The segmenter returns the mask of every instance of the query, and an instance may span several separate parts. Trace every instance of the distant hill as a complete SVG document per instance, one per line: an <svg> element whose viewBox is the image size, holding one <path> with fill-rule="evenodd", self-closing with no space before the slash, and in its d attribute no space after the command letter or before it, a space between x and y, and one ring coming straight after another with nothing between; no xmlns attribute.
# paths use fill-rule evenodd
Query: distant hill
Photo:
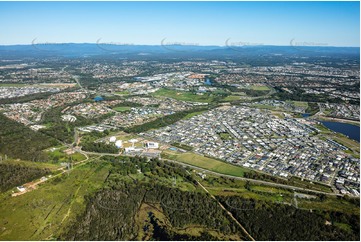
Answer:
<svg viewBox="0 0 361 242"><path fill-rule="evenodd" d="M101 57L115 57L120 58L139 57L143 58L152 57L168 57L172 58L181 57L198 57L202 58L209 57L230 57L228 58L241 57L280 56L301 56L310 57L314 56L323 57L330 57L334 56L343 57L347 56L356 57L360 56L360 48L356 47L333 47L299 46L269 46L265 45L253 46L209 46L187 45L120 45L101 43L65 43L61 44L44 44L22 45L16 45L0 46L0 58L38 57L90 57L94 56Z"/></svg>

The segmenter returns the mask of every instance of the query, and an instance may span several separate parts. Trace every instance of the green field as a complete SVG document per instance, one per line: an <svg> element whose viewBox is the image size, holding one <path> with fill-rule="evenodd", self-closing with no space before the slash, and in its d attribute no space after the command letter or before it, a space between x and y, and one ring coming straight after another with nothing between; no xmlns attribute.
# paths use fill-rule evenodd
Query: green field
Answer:
<svg viewBox="0 0 361 242"><path fill-rule="evenodd" d="M127 90L126 90L119 92L115 92L115 94L124 95L128 95L131 93Z"/></svg>
<svg viewBox="0 0 361 242"><path fill-rule="evenodd" d="M296 101L288 101L291 102L294 106L298 107L302 107L307 108L308 106L308 102Z"/></svg>
<svg viewBox="0 0 361 242"><path fill-rule="evenodd" d="M76 215L80 214L85 208L84 196L88 195L102 187L104 181L108 174L108 168L106 163L89 163L73 169L69 175L64 174L59 177L48 180L37 189L16 197L11 197L9 193L0 197L0 240L51 240L63 231L66 226L74 222Z"/></svg>
<svg viewBox="0 0 361 242"><path fill-rule="evenodd" d="M266 86L253 85L249 87L250 89L254 90L265 91L270 90L270 88Z"/></svg>
<svg viewBox="0 0 361 242"><path fill-rule="evenodd" d="M49 156L49 159L54 162L67 162L70 160L76 162L81 161L86 159L86 158L83 154L77 153L75 153L68 155L63 152L65 149L66 148L63 148L52 151L50 151L48 150L47 152Z"/></svg>
<svg viewBox="0 0 361 242"><path fill-rule="evenodd" d="M201 180L201 182L213 195L218 196L234 196L232 195L240 196L247 199L253 199L278 202L286 202L290 201L293 197L293 192L286 189L279 188L263 185L258 184L258 185L250 183L249 189L245 189L246 181L238 180L232 180L224 178L220 178L214 175L208 175L205 179Z"/></svg>
<svg viewBox="0 0 361 242"><path fill-rule="evenodd" d="M239 177L243 177L244 173L245 172L249 170L240 166L236 166L229 163L224 162L214 159L210 158L200 155L192 153L186 152L188 153L180 153L167 150L162 153L162 158L173 160L185 163L192 165L212 171L217 172L223 174L235 176Z"/></svg>
<svg viewBox="0 0 361 242"><path fill-rule="evenodd" d="M15 159L6 159L8 160L3 160L2 163L17 164L25 166L35 167L41 169L46 168L52 171L53 171L61 167L59 164L48 163L44 162L36 162L26 161Z"/></svg>
<svg viewBox="0 0 361 242"><path fill-rule="evenodd" d="M221 100L224 101L230 102L233 101L237 101L243 99L243 98L242 96L234 95L230 95Z"/></svg>
<svg viewBox="0 0 361 242"><path fill-rule="evenodd" d="M30 84L14 83L0 83L0 87L21 87L30 86Z"/></svg>
<svg viewBox="0 0 361 242"><path fill-rule="evenodd" d="M132 109L131 108L131 107L118 106L118 107L111 108L114 110L118 112L126 112Z"/></svg>
<svg viewBox="0 0 361 242"><path fill-rule="evenodd" d="M210 103L215 100L214 99L214 98L208 94L199 95L191 93L192 92L186 92L174 90L167 89L161 88L163 89L160 89L153 94L156 97L166 97L173 98L177 100L186 101L197 102Z"/></svg>

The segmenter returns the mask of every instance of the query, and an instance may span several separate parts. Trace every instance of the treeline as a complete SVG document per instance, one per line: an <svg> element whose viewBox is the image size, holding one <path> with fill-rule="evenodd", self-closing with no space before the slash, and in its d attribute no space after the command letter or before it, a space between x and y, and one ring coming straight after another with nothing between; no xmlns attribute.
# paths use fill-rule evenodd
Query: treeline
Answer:
<svg viewBox="0 0 361 242"><path fill-rule="evenodd" d="M195 109L178 112L173 114L158 118L156 120L139 125L134 126L129 128L127 128L123 131L130 133L139 133L147 131L151 129L156 129L170 125L182 119L188 115L189 114L206 110L209 108L199 108Z"/></svg>
<svg viewBox="0 0 361 242"><path fill-rule="evenodd" d="M119 153L119 148L118 148L113 144L108 144L101 142L87 142L81 144L82 148L82 150L90 152L105 153L115 153L113 154Z"/></svg>
<svg viewBox="0 0 361 242"><path fill-rule="evenodd" d="M190 146L176 142L174 143L173 143L170 145L177 147L181 149L183 149L187 151L191 151L193 148Z"/></svg>
<svg viewBox="0 0 361 242"><path fill-rule="evenodd" d="M50 173L50 169L44 169L16 164L0 163L0 192L3 192L9 189L23 184L46 175Z"/></svg>
<svg viewBox="0 0 361 242"><path fill-rule="evenodd" d="M29 102L34 100L45 99L49 97L49 96L54 94L54 92L42 92L44 93L39 93L31 94L23 96L10 98L2 99L0 99L0 104L4 104L19 103Z"/></svg>
<svg viewBox="0 0 361 242"><path fill-rule="evenodd" d="M270 202L248 199L244 199L237 196L221 196L217 198L235 217L238 221L242 221L242 224L249 233L257 240L273 240L284 241L288 240L315 241L332 240L359 241L360 236L359 231L359 217L356 215L350 215L341 213L333 212L322 213L312 212L308 210L297 209L292 206ZM352 229L349 231L335 226L336 223L348 224ZM328 226L326 221L332 223Z"/></svg>
<svg viewBox="0 0 361 242"><path fill-rule="evenodd" d="M33 161L46 161L48 157L43 150L49 147L57 145L58 143L56 140L42 133L34 131L31 129L21 124L6 117L2 114L0 114L0 153L6 154L10 157Z"/></svg>
<svg viewBox="0 0 361 242"><path fill-rule="evenodd" d="M258 172L254 171L251 170L251 171L244 172L244 177L247 178L258 180L269 181L282 184L288 184L287 180L274 176L263 173Z"/></svg>

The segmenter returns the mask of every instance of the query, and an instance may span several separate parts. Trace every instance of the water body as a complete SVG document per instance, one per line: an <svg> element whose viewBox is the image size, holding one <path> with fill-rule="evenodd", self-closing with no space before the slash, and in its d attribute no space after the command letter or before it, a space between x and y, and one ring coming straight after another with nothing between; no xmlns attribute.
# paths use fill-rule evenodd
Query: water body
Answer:
<svg viewBox="0 0 361 242"><path fill-rule="evenodd" d="M344 123L338 122L324 121L320 121L322 124L331 130L337 132L341 133L356 141L360 142L360 127L355 125Z"/></svg>
<svg viewBox="0 0 361 242"><path fill-rule="evenodd" d="M302 116L303 117L305 118L311 116L309 113L303 113Z"/></svg>
<svg viewBox="0 0 361 242"><path fill-rule="evenodd" d="M208 77L205 81L205 84L208 85L212 85L212 83L210 79Z"/></svg>

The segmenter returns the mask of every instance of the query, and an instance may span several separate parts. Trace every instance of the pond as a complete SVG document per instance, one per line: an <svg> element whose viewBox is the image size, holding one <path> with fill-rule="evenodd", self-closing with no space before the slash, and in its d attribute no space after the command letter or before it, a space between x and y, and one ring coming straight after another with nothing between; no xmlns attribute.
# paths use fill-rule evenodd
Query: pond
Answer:
<svg viewBox="0 0 361 242"><path fill-rule="evenodd" d="M210 79L208 77L205 81L205 84L208 85L212 85L212 83Z"/></svg>
<svg viewBox="0 0 361 242"><path fill-rule="evenodd" d="M320 121L322 124L331 130L337 132L341 133L356 141L360 142L360 127L355 125L344 123L338 122L324 121Z"/></svg>

